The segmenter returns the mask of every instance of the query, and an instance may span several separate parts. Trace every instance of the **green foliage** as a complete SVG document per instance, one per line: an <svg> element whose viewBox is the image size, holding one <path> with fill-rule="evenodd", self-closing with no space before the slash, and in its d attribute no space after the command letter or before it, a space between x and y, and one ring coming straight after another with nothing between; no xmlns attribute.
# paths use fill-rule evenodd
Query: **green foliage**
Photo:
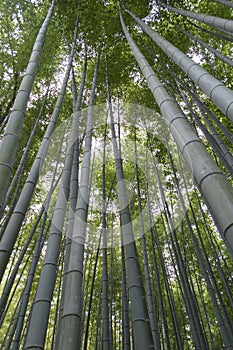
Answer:
<svg viewBox="0 0 233 350"><path fill-rule="evenodd" d="M145 162L139 168L139 177L142 207L147 213L147 228L145 234L155 314L158 322L163 349L167 348L166 330L168 331L171 349L177 349L177 327L183 342L183 349L195 349L190 320L185 283L189 285L198 306L198 314L209 344L217 350L224 346L209 285L206 278L206 274L216 282L214 291L217 296L217 304L223 313L223 305L229 318L233 318L231 305L232 273L232 261L206 206L193 186L183 195L189 198L186 210L176 228L171 230L176 206L180 205L176 180L165 144L151 131L147 133L143 128L137 128L137 146L152 154L159 169L166 195L165 203L160 199L155 165L147 175ZM72 43L75 24L78 16L79 26L73 67L78 90L81 80L85 46L87 50L87 73L82 104L83 109L88 106L97 55L101 52L100 67L97 81L96 104L105 103L107 98L106 75L106 62L112 97L115 106L120 102L140 105L148 108L146 116L138 116L139 121L144 118L148 126L155 112L160 112L123 34L119 18L119 9L117 1L87 0L57 0L54 13L47 35L41 62L34 85L23 128L23 135L20 141L14 174L44 100L46 89L50 83L49 92L37 130L32 142L19 188L20 192L30 171L51 116L58 95ZM0 53L0 115L1 137L4 131L4 123L15 99L15 95L28 62L35 38L48 9L50 1L1 0L0 5L1 22L0 33L0 44L2 49ZM228 57L232 57L232 42L212 35L215 30L202 23L197 25L193 21L168 11L148 0L124 0L123 5L137 16L145 20L157 32L190 57L199 62L205 70L232 88L232 68L181 32L176 24L221 52ZM100 114L93 132L93 145L101 149L93 162L88 223L91 227L90 247L85 247L82 291L83 299L83 344L87 322L87 315L90 311L88 343L87 349L102 349L102 270L103 260L100 249L97 261L96 277L92 280L97 254L96 247L102 233L102 161L103 137L105 129L104 113ZM206 128L208 127L202 112L189 91L196 92L202 102L228 131L232 132L232 123L199 88L193 84L184 72L173 62L144 34L122 7L123 16L130 33L165 88L181 107L185 116L194 127L212 157L216 158L215 152L197 125L184 98L179 91L180 85L186 94L187 100ZM117 233L118 245L107 249L109 313L112 349L122 349L122 334L124 330L122 291L122 260L118 195L115 165L113 155L105 162L107 207L107 234ZM127 151L122 157L130 210L137 237L136 241L139 264L141 268L143 285L147 283L145 275L145 254L141 237L135 163L130 157L135 138L133 125L120 123L121 143ZM23 289L27 280L34 247L39 232L37 228L19 270L10 295L8 312L2 326L0 336L2 349L6 344L4 336L11 332L14 313L20 302ZM52 302L45 348L51 348L54 336L58 334L57 324L59 316L58 310L62 308L62 290L64 263L68 249L65 240L65 228L59 254L59 264ZM6 282L38 215L39 207L44 199L44 191L38 188L32 202L32 208L28 211L4 278ZM233 10L212 1L185 1L166 1L177 7L231 19ZM21 340L22 347L33 301L36 291L48 241L47 236L44 241L33 282L25 320L25 327ZM73 112L73 100L71 84L69 82L61 110L58 127L71 117ZM232 150L232 142L215 122L214 127L228 148ZM149 206L159 207L157 218L149 225L153 210ZM84 131L86 114L82 113L81 138L85 136ZM181 183L185 182L175 163L174 169ZM81 166L84 155L82 145L78 161ZM197 246L199 247L204 263L204 268L200 263ZM107 143L110 149L111 135L107 129ZM88 306L92 287L93 297L90 310ZM129 300L129 317L132 313L132 304ZM49 217L55 204L50 202ZM230 177L223 164L219 167ZM163 126L162 122L157 128L162 134ZM12 197L6 210L6 215L12 202ZM50 223L47 218L45 232ZM141 157L146 160L146 152ZM173 159L179 156L174 152ZM192 234L196 239L196 246Z"/></svg>

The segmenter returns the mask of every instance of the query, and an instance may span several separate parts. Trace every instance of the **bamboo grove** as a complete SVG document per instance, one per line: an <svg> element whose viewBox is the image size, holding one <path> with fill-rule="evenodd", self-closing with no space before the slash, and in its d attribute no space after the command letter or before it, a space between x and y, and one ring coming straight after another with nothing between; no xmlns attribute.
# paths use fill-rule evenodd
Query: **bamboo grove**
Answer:
<svg viewBox="0 0 233 350"><path fill-rule="evenodd" d="M167 1L63 0L3 0L0 5L1 17L0 40L1 44L0 151L0 326L0 349L101 349L170 350L177 349L233 349L233 262L233 190L232 186L233 160L232 150L233 92L232 78L233 2L229 0Z"/></svg>

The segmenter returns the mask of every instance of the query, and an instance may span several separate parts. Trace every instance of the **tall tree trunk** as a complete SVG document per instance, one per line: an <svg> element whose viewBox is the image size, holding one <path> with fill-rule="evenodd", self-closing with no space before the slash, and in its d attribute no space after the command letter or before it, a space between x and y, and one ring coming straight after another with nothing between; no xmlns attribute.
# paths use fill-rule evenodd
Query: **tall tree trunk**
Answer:
<svg viewBox="0 0 233 350"><path fill-rule="evenodd" d="M27 106L40 61L43 49L47 31L53 11L55 0L52 0L52 2L45 19L41 27L35 42L25 74L21 83L8 121L5 133L0 145L0 219L3 213L5 198L13 166L14 165L17 148L21 135L22 128Z"/></svg>
<svg viewBox="0 0 233 350"><path fill-rule="evenodd" d="M59 318L58 325L56 333L56 337L55 348L59 348L59 344L61 332L61 327L62 323L61 320L63 312L64 297L64 293L66 282L67 271L69 263L70 251L72 240L71 240L75 218L75 211L79 186L79 165L80 147L81 149L80 142L79 128L83 94L86 79L87 59L87 51L85 51L84 65L83 68L82 77L78 94L77 97L73 90L73 105L74 113L73 117L76 121L77 124L74 131L74 152L70 183L70 203L69 208L68 229L68 233L66 239L65 253L64 266L64 273L62 287L61 304L60 302Z"/></svg>
<svg viewBox="0 0 233 350"><path fill-rule="evenodd" d="M198 43L212 53L217 57L230 66L233 67L233 60L228 57L224 55L219 51L213 47L208 44L204 41L196 36L193 35L186 30L183 29L183 28L176 24L168 20L168 22L172 24L179 30L185 34L194 41Z"/></svg>
<svg viewBox="0 0 233 350"><path fill-rule="evenodd" d="M69 77L73 59L75 50L77 33L78 29L78 21L76 25L73 43L65 75L57 100L52 116L47 128L42 142L36 157L34 161L29 174L22 190L14 211L12 214L8 224L2 237L0 244L0 281L1 281L19 232L23 221L31 200L37 182L39 177L40 168L42 163L45 158L47 152L51 137L56 127L62 105L64 98Z"/></svg>
<svg viewBox="0 0 233 350"><path fill-rule="evenodd" d="M4 206L4 210L10 200L12 195L13 195L13 197L11 201L9 209L3 219L0 230L0 240L7 226L13 212L15 208L19 195L20 187L22 184L23 177L23 173L26 163L32 142L37 130L38 130L38 125L42 115L48 95L50 87L50 84L49 84L39 113L32 130L30 136L26 145L22 156L20 162L8 189L5 200ZM51 75L51 80L52 78L52 73Z"/></svg>
<svg viewBox="0 0 233 350"><path fill-rule="evenodd" d="M71 140L71 145L69 144L66 154L64 168L62 172L61 184L58 193L55 207L53 212L52 223L48 241L47 248L40 276L35 297L30 316L30 320L24 347L24 349L29 349L38 347L43 348L45 343L47 327L49 319L50 308L56 280L57 274L58 261L60 252L60 246L65 216L70 184L71 171L73 158L73 148L72 137ZM72 127L76 125L76 121L74 119Z"/></svg>
<svg viewBox="0 0 233 350"><path fill-rule="evenodd" d="M136 350L147 349L154 346L149 322L148 321L148 313L145 298L145 292L143 287L141 274L133 231L130 212L129 208L122 164L122 161L117 144L114 123L112 106L109 82L107 74L107 83L108 93L109 109L111 126L112 140L117 181L120 210L122 234L122 242L123 240L125 254L127 271L127 279L130 298L132 305L132 326L134 343L134 347Z"/></svg>
<svg viewBox="0 0 233 350"><path fill-rule="evenodd" d="M73 231L71 238L70 254L68 267L66 273L66 280L63 303L63 311L61 319L62 323L59 344L59 348L63 348L69 350L75 350L79 345L81 331L82 311L82 295L83 273L83 268L84 250L86 227L89 192L90 168L93 125L94 111L94 106L96 86L100 57L100 54L99 52L93 78L91 94L88 110L86 129L85 148L81 168L80 183L75 213L75 217Z"/></svg>
<svg viewBox="0 0 233 350"><path fill-rule="evenodd" d="M204 23L218 30L222 30L224 32L228 32L233 33L233 21L231 20L226 19L218 17L200 13L188 11L187 10L179 9L173 7L163 3L162 1L158 0L158 3L163 7L182 16L191 18L198 21L202 23Z"/></svg>
<svg viewBox="0 0 233 350"><path fill-rule="evenodd" d="M194 83L198 85L202 90L219 108L227 117L233 121L233 92L228 88L220 81L214 77L204 69L196 63L185 54L156 32L138 18L131 12L127 11L135 20L140 26L143 30L165 53L169 57L176 62L177 65L192 79Z"/></svg>
<svg viewBox="0 0 233 350"><path fill-rule="evenodd" d="M137 192L139 212L140 222L141 236L142 242L143 256L145 276L146 288L147 299L148 307L149 318L152 332L153 340L155 349L161 349L160 338L159 340L158 324L153 304L153 298L152 293L151 280L149 266L148 252L146 239L145 234L146 234L145 229L143 214L142 201L141 194L140 177L139 173L138 156L137 142L136 125L135 126L136 120L134 120L134 141L135 163L135 170L137 182Z"/></svg>
<svg viewBox="0 0 233 350"><path fill-rule="evenodd" d="M107 120L106 122L104 136L103 154L102 177L102 231L103 243L102 254L103 258L102 279L102 310L103 308L102 315L103 313L102 320L102 350L110 350L109 322L108 289L108 268L107 247L108 249L107 240L108 240L107 233L106 202L106 164L105 166L106 158L106 148L107 126Z"/></svg>
<svg viewBox="0 0 233 350"><path fill-rule="evenodd" d="M204 196L216 219L221 230L221 235L227 247L230 246L230 254L232 254L233 242L233 188L208 153L188 122L174 99L169 96L147 61L129 34L123 20L122 13L120 15L123 31L134 55L151 91L170 130L187 164L190 171Z"/></svg>

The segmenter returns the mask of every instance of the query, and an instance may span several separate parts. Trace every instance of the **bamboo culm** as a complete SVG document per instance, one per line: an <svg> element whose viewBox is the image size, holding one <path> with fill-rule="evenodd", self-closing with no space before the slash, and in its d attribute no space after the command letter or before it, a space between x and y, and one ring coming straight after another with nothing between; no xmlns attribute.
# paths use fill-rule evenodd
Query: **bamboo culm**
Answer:
<svg viewBox="0 0 233 350"><path fill-rule="evenodd" d="M55 3L55 0L52 0L52 2L45 19L36 38L25 74L20 85L11 113L8 120L5 133L0 145L0 218L2 216L5 202L5 198L10 180L11 173L14 165L16 152L21 135L22 128L28 102L33 85L38 69L43 49L48 28L52 15Z"/></svg>
<svg viewBox="0 0 233 350"><path fill-rule="evenodd" d="M124 23L122 15L121 18L122 27L128 42L145 78L150 89L160 109L161 113L167 124L188 166L188 167L205 198L214 215L219 227L222 238L228 247L230 246L229 252L232 253L233 243L233 188L206 150L195 133L174 99L169 96L147 61L131 37ZM215 191L211 190L215 187Z"/></svg>
<svg viewBox="0 0 233 350"><path fill-rule="evenodd" d="M45 158L52 135L55 130L64 98L69 77L75 50L77 32L78 30L78 22L77 22L75 30L73 45L71 51L64 78L51 119L46 130L44 137L36 157L34 161L29 174L22 190L16 205L14 212L12 214L8 224L2 237L0 244L0 281L1 281L15 243L33 194L35 189L36 184L38 180L41 166Z"/></svg>

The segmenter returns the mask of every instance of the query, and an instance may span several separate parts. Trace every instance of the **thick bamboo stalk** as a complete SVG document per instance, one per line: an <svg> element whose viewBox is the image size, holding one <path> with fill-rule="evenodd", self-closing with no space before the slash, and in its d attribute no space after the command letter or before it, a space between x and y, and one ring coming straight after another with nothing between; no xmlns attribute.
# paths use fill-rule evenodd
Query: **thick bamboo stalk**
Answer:
<svg viewBox="0 0 233 350"><path fill-rule="evenodd" d="M137 182L137 192L139 212L140 224L141 235L142 241L143 257L144 265L144 269L146 285L146 289L148 308L149 317L152 334L153 338L154 346L157 349L161 349L160 338L159 340L158 323L153 304L153 300L151 282L149 262L147 244L145 234L146 233L144 221L143 212L141 193L141 189L139 172L138 159L138 155L137 138L135 120L134 123L134 142L135 164L135 171Z"/></svg>
<svg viewBox="0 0 233 350"><path fill-rule="evenodd" d="M137 248L134 240L134 236L130 212L128 202L123 169L121 156L116 140L116 136L114 124L111 96L109 83L107 74L107 84L108 92L109 110L111 125L112 141L117 181L118 196L119 200L122 237L122 243L124 247L126 261L127 275L127 279L130 299L132 304L132 325L134 345L135 350L144 349L148 349L153 347L153 342L151 330L148 320L148 315L147 306L145 300L145 293L141 277L141 272L138 260ZM156 344L154 349L157 349Z"/></svg>
<svg viewBox="0 0 233 350"><path fill-rule="evenodd" d="M48 95L50 87L50 83L46 91L41 108L32 130L24 151L17 169L11 182L7 192L4 205L4 210L8 203L12 195L13 195L13 197L10 204L10 208L9 209L4 217L4 220L1 226L0 231L0 240L7 226L11 216L15 208L19 194L19 192L23 177L22 176L28 155L33 139L37 130L38 125L42 115ZM50 81L51 83L53 69L51 75Z"/></svg>
<svg viewBox="0 0 233 350"><path fill-rule="evenodd" d="M233 8L233 3L231 1L225 0L212 0L212 2L215 2L228 7Z"/></svg>
<svg viewBox="0 0 233 350"><path fill-rule="evenodd" d="M85 148L81 168L80 184L76 206L73 233L71 237L70 254L68 267L65 275L66 280L63 303L63 311L61 319L62 324L59 342L59 349L75 350L79 345L81 331L82 315L82 294L83 272L84 249L86 228L87 215L89 195L89 183L90 171L91 151L93 126L95 93L100 57L99 53L97 60L92 84L92 88L88 112L86 128Z"/></svg>
<svg viewBox="0 0 233 350"><path fill-rule="evenodd" d="M217 57L230 66L233 67L233 60L229 58L216 49L211 46L201 39L196 36L193 35L178 25L169 21L168 22L170 23L174 25L174 26L185 34L194 41L198 43L212 53Z"/></svg>
<svg viewBox="0 0 233 350"><path fill-rule="evenodd" d="M222 238L226 244L231 247L230 252L232 252L233 244L233 189L227 179L210 156L190 125L179 107L175 101L166 91L143 55L132 39L124 23L122 15L120 16L123 30L127 40L142 72L146 79L149 87L159 107L162 115L166 122L187 164L190 171L204 196L214 215L220 229Z"/></svg>
<svg viewBox="0 0 233 350"><path fill-rule="evenodd" d="M109 303L108 296L108 269L107 246L107 221L106 214L107 210L106 205L106 164L105 166L106 158L106 148L107 126L107 120L106 122L104 136L103 154L102 175L102 227L103 245L102 254L103 258L102 277L102 315L103 313L102 320L102 346L103 350L110 350L109 324L109 310L108 301Z"/></svg>
<svg viewBox="0 0 233 350"><path fill-rule="evenodd" d="M61 335L62 319L64 298L64 294L66 282L66 275L69 263L70 254L71 240L73 229L74 222L75 218L75 211L79 186L79 159L80 153L79 136L79 126L82 102L86 76L87 60L87 51L85 55L83 70L81 82L78 94L78 96L73 92L73 107L74 113L73 117L76 121L77 125L74 131L75 135L74 141L74 152L70 183L70 202L69 209L68 228L68 232L66 240L65 252L64 267L64 274L62 284L62 293L59 314L59 318L57 330L56 335L55 348L59 348L59 344Z"/></svg>
<svg viewBox="0 0 233 350"><path fill-rule="evenodd" d="M209 292L216 315L216 316L225 346L230 349L233 345L232 338L232 326L227 313L223 307L223 312L221 312L221 308L218 304L217 297L221 300L222 298L219 292L218 288L210 263L208 259L208 255L206 253L205 247L203 246L204 251L205 255L204 257L200 248L199 243L194 233L186 208L184 200L177 176L177 175L171 154L169 151L169 156L171 165L179 195L179 200L182 206L184 212L186 212L185 216L186 221L190 234L193 244L194 250L196 254L206 282L208 292ZM193 210L193 213L194 217L196 216ZM188 190L187 193L188 196Z"/></svg>
<svg viewBox="0 0 233 350"><path fill-rule="evenodd" d="M62 174L61 183L59 190L55 207L53 213L52 223L51 227L45 256L41 272L34 302L32 307L28 329L24 347L24 349L29 349L38 347L43 349L44 347L51 303L56 279L57 268L60 251L60 246L66 210L67 201L69 194L69 189L71 170L73 158L73 146L67 148L67 150L64 167Z"/></svg>
<svg viewBox="0 0 233 350"><path fill-rule="evenodd" d="M163 7L182 16L191 18L202 23L204 23L216 29L221 30L225 32L228 32L233 33L233 21L227 19L209 15L180 9L178 9L169 5L163 3L162 1L158 0L158 3Z"/></svg>
<svg viewBox="0 0 233 350"><path fill-rule="evenodd" d="M2 216L5 200L5 198L11 174L15 160L15 156L20 138L27 105L39 65L43 49L47 31L52 16L55 0L52 0L52 2L45 19L41 27L32 50L31 56L24 76L19 88L7 125L5 133L0 145L0 217Z"/></svg>
<svg viewBox="0 0 233 350"><path fill-rule="evenodd" d="M203 92L207 94L207 95L229 119L233 121L233 92L228 88L220 81L214 77L204 69L196 63L180 50L147 25L137 17L131 12L127 10L127 11L141 27L146 34L167 54L193 81L196 84L201 88Z"/></svg>
<svg viewBox="0 0 233 350"><path fill-rule="evenodd" d="M75 37L67 66L65 75L57 100L52 116L47 128L42 142L36 157L34 161L29 174L22 190L14 211L12 214L8 224L2 237L0 244L0 280L2 279L4 272L8 262L19 232L23 221L31 200L37 182L39 177L40 169L42 163L45 158L52 135L56 127L62 105L64 98L69 77L75 49L77 32L78 28L78 23L76 26L74 37Z"/></svg>

